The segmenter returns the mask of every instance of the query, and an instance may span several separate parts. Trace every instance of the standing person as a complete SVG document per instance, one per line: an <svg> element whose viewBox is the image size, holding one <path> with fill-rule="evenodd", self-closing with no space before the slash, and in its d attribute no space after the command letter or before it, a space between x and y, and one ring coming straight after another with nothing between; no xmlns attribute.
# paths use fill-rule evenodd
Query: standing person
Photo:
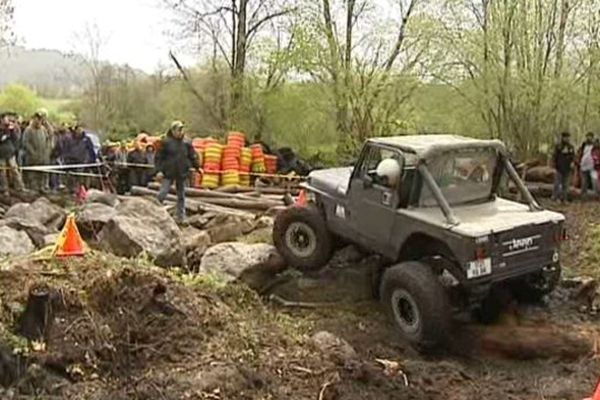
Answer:
<svg viewBox="0 0 600 400"><path fill-rule="evenodd" d="M52 164L57 166L64 165L64 155L70 135L65 124L55 131L54 144L51 154L51 160ZM61 188L62 184L62 180L60 174L51 174L50 179L50 189L53 191L57 191Z"/></svg>
<svg viewBox="0 0 600 400"><path fill-rule="evenodd" d="M196 153L190 143L184 141L184 126L182 122L178 121L174 121L171 125L165 140L161 145L155 160L157 175L157 179L162 182L158 199L162 204L167 196L173 183L176 185L177 197L177 202L176 217L179 222L183 222L185 215L185 184L191 168L200 171L199 161Z"/></svg>
<svg viewBox="0 0 600 400"><path fill-rule="evenodd" d="M146 186L146 169L143 165L147 165L146 155L144 151L142 151L142 142L136 141L134 145L134 150L129 153L127 157L127 161L129 169L129 189L133 186Z"/></svg>
<svg viewBox="0 0 600 400"><path fill-rule="evenodd" d="M581 195L582 197L586 195L589 188L595 193L597 192L597 184L593 177L595 169L593 157L592 153L594 148L594 135L591 131L586 134L586 139L579 149L578 158L581 182Z"/></svg>
<svg viewBox="0 0 600 400"><path fill-rule="evenodd" d="M567 200L570 183L570 177L572 173L575 156L575 150L570 141L570 132L563 132L561 135L561 140L555 147L552 159L552 164L556 171L555 175L553 193L552 197L555 202L559 200L563 202Z"/></svg>
<svg viewBox="0 0 600 400"><path fill-rule="evenodd" d="M146 147L145 158L146 156L146 163L154 169L155 165L155 161L156 151L154 145L150 144ZM148 169L146 176L146 185L147 185L151 182L153 178L153 174L151 169Z"/></svg>
<svg viewBox="0 0 600 400"><path fill-rule="evenodd" d="M23 134L23 146L26 166L36 166L49 165L50 161L50 155L52 148L52 139L53 131L47 119L47 111L43 109L39 109L34 115L31 122ZM46 173L38 171L32 171L26 174L29 185L32 190L42 193L46 192L49 186L48 177Z"/></svg>
<svg viewBox="0 0 600 400"><path fill-rule="evenodd" d="M2 115L0 119L0 166L3 170L0 170L0 190L4 196L9 194L9 183L7 177L9 172L14 186L17 191L22 191L24 187L20 171L16 160L17 146L19 138L18 125L16 125L11 115Z"/></svg>
<svg viewBox="0 0 600 400"><path fill-rule="evenodd" d="M87 135L81 126L77 125L71 129L71 133L66 139L64 143L64 149L62 157L66 165L81 165L95 162L95 155L93 143ZM76 194L80 189L81 184L84 183L88 186L85 178L73 175L67 175L67 186L72 194ZM84 172L85 168L77 168L73 169L70 169L69 172L80 173Z"/></svg>

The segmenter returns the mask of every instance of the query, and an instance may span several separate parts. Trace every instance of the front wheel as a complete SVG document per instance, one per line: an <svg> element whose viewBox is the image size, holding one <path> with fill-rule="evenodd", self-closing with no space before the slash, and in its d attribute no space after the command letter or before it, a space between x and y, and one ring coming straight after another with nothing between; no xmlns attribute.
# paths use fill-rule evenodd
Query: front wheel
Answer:
<svg viewBox="0 0 600 400"><path fill-rule="evenodd" d="M420 262L404 262L388 269L384 273L381 288L381 300L388 314L401 334L412 346L421 351L426 352L434 350L442 346L447 338L450 331L451 311L446 293L430 266Z"/></svg>
<svg viewBox="0 0 600 400"><path fill-rule="evenodd" d="M539 272L525 276L525 277L515 282L512 287L514 296L520 301L525 302L540 302L544 296L550 294L559 284L562 270L560 264L550 266L546 267Z"/></svg>
<svg viewBox="0 0 600 400"><path fill-rule="evenodd" d="M303 271L310 271L317 270L326 265L331 258L334 246L334 238L327 228L326 222L317 208L311 207L291 207L278 214L274 222L273 235L274 244L284 259L290 266Z"/></svg>

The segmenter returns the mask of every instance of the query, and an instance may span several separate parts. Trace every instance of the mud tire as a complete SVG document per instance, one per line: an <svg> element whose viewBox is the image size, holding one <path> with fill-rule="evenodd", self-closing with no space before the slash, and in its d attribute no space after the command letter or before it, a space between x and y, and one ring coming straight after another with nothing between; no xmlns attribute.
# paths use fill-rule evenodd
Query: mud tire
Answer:
<svg viewBox="0 0 600 400"><path fill-rule="evenodd" d="M335 240L332 234L328 231L325 219L315 206L307 207L291 207L278 214L274 221L273 234L273 243L289 266L305 272L319 270L329 262L333 253Z"/></svg>
<svg viewBox="0 0 600 400"><path fill-rule="evenodd" d="M402 336L416 349L421 352L429 353L444 347L451 330L451 310L446 292L430 266L421 262L405 262L387 269L384 273L381 286L381 298L386 312Z"/></svg>

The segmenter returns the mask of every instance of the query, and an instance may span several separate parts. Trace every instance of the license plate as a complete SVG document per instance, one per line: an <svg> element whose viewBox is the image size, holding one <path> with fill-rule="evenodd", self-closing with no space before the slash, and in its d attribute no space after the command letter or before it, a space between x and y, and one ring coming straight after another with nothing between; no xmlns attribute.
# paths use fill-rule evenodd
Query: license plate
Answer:
<svg viewBox="0 0 600 400"><path fill-rule="evenodd" d="M469 262L467 272L467 278L472 279L491 274L492 272L492 267L491 258L484 258L486 259Z"/></svg>

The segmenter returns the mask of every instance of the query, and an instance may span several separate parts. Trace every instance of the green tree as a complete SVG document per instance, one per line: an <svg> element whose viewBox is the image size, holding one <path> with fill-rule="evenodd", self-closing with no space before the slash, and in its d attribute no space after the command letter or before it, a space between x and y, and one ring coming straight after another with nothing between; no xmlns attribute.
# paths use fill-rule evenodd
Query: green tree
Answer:
<svg viewBox="0 0 600 400"><path fill-rule="evenodd" d="M41 106L41 101L32 90L24 86L16 84L8 86L0 93L0 110L15 112L25 117L30 117L35 111L35 110Z"/></svg>
<svg viewBox="0 0 600 400"><path fill-rule="evenodd" d="M12 29L12 25L14 13L14 9L13 5L12 0L0 0L0 48L10 44L14 43L14 33Z"/></svg>

